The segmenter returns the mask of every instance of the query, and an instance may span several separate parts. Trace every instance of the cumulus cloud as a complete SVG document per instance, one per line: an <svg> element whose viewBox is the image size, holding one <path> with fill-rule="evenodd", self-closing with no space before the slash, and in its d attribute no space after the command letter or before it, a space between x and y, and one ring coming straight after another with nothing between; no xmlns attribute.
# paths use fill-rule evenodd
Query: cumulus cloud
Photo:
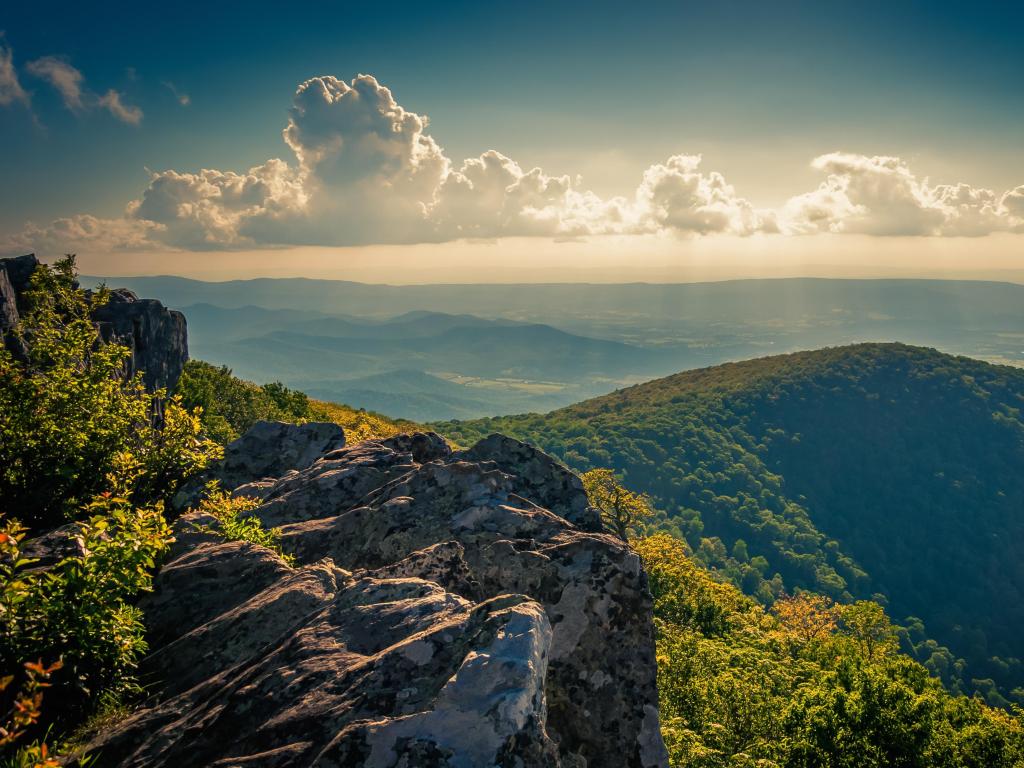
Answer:
<svg viewBox="0 0 1024 768"><path fill-rule="evenodd" d="M915 175L902 159L832 152L812 162L826 177L817 189L790 199L780 211L762 210L737 192L719 172L703 169L701 155L678 154L649 167L628 194L605 198L586 190L579 178L526 167L494 149L455 164L428 131L429 119L400 105L390 90L370 75L360 75L348 82L331 76L315 77L298 85L282 136L293 157L269 160L244 172L205 169L195 172L168 170L151 174L149 184L120 220L66 219L24 235L65 238L77 232L97 243L94 227L111 226L114 241L140 248L143 241L190 249L249 248L264 245L342 245L421 242L511 236L577 237L618 234L681 236L840 233L883 235L974 235L1024 228L1024 186L1001 195L965 184L934 185ZM111 90L102 104L123 119L136 120L135 113Z"/></svg>
<svg viewBox="0 0 1024 768"><path fill-rule="evenodd" d="M632 197L599 198L567 175L551 175L540 168L524 169L514 160L492 149L455 167L428 131L428 118L400 106L389 89L367 74L346 82L334 77L315 77L298 86L282 137L295 156L293 165L277 159L272 168L252 169L244 176L261 178L240 203L240 195L225 192L241 185L242 175L208 170L196 174L156 173L141 200L131 207L131 216L162 224L162 235L169 243L189 247L249 247L255 244L360 244L374 242L410 242L539 235L572 237L585 235L672 232L687 234L726 232L745 235L775 229L773 216L756 210L716 173L701 173L699 157L678 156L648 170Z"/></svg>
<svg viewBox="0 0 1024 768"><path fill-rule="evenodd" d="M76 112L84 109L83 94L83 86L84 78L81 72L60 57L52 56L48 56L29 62L26 66L27 71L34 76L47 82L60 94L65 105L69 110Z"/></svg>
<svg viewBox="0 0 1024 768"><path fill-rule="evenodd" d="M724 233L747 235L759 232L776 232L777 227L773 213L757 210L746 200L736 195L734 188L717 172L702 173L699 168L702 159L700 155L674 155L663 164L652 165L645 173L637 194L637 204L640 212L642 227L645 231L657 232L663 229L701 234Z"/></svg>
<svg viewBox="0 0 1024 768"><path fill-rule="evenodd" d="M613 213L612 206L623 202L606 203L595 196L578 190L569 176L550 176L538 167L525 172L516 162L492 149L479 157L465 160L460 167L445 176L426 211L434 232L442 239L469 237L495 237L505 235L581 235L602 233L611 229L616 219L621 223L622 217Z"/></svg>
<svg viewBox="0 0 1024 768"><path fill-rule="evenodd" d="M202 170L197 173L179 173L173 170L153 174L142 198L129 204L126 216L134 221L154 225L162 241L173 246L196 249L248 245L277 240L272 234L276 223L293 219L302 212L307 203L307 197L298 174L283 161L273 159L242 174L212 170Z"/></svg>
<svg viewBox="0 0 1024 768"><path fill-rule="evenodd" d="M837 153L821 155L812 162L813 167L828 174L826 180L815 190L790 199L784 209L784 219L790 231L796 233L830 232L835 233L860 233L873 235L976 236L1015 228L1015 215L1005 201L1010 192L1001 199L994 191L962 183L931 186L928 179L916 176L905 161L897 157Z"/></svg>
<svg viewBox="0 0 1024 768"><path fill-rule="evenodd" d="M1000 200L1000 207L1010 219L1014 231L1019 232L1024 232L1024 184L1012 190L1007 191Z"/></svg>
<svg viewBox="0 0 1024 768"><path fill-rule="evenodd" d="M123 122L134 125L138 125L141 121L143 117L143 113L141 109L135 106L126 105L122 100L122 95L115 90L111 89L96 101L98 105L109 110L112 115Z"/></svg>
<svg viewBox="0 0 1024 768"><path fill-rule="evenodd" d="M8 106L19 103L28 108L30 107L30 97L21 85L16 69L13 63L13 52L10 47L3 45L3 41L0 37L0 106Z"/></svg>

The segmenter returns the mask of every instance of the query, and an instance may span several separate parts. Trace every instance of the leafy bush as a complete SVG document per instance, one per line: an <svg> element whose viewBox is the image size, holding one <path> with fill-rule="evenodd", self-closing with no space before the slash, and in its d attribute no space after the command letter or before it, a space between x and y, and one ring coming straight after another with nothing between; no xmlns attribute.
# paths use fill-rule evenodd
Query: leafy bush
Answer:
<svg viewBox="0 0 1024 768"><path fill-rule="evenodd" d="M590 504L599 510L603 522L623 541L628 541L631 535L642 528L645 523L654 513L647 495L635 493L623 487L610 469L595 469L584 473L581 477Z"/></svg>
<svg viewBox="0 0 1024 768"><path fill-rule="evenodd" d="M3 548L0 560L0 658L11 661L40 658L63 665L50 679L55 691L48 699L47 721L67 726L79 720L101 696L121 697L138 691L133 675L139 658L146 651L140 612L132 603L136 595L151 588L153 567L172 539L160 507L137 508L125 497L103 494L87 506L89 519L75 523L68 535L76 552L48 568L34 569L32 560L21 557L21 543L26 532L18 523L8 520L0 532Z"/></svg>
<svg viewBox="0 0 1024 768"><path fill-rule="evenodd" d="M15 675L6 675L0 679L0 695L11 702L0 722L0 750L16 745L29 729L33 727L42 715L41 707L45 688L50 688L49 677L62 667L59 661L45 667L41 661L27 662L23 666L23 679L19 687L10 690L15 682ZM0 545L6 555L9 550L8 543L9 535L5 533L0 533ZM38 762L46 762L48 750L44 743L39 749L40 753Z"/></svg>
<svg viewBox="0 0 1024 768"><path fill-rule="evenodd" d="M242 514L259 506L260 502L254 498L243 496L233 497L225 491L214 481L206 486L205 496L197 510L206 513L217 519L217 526L203 527L199 530L212 532L229 541L247 541L273 550L289 565L294 564L294 557L284 552L280 544L280 532L277 528L266 529L258 517L242 517Z"/></svg>
<svg viewBox="0 0 1024 768"><path fill-rule="evenodd" d="M277 382L261 385L235 377L229 368L195 360L187 363L176 390L186 408L202 408L202 423L205 434L222 444L228 444L260 420L275 420L299 423L310 421L330 421L343 426L350 441L387 437L416 428L412 422L396 421L361 409L309 399L305 394L288 388Z"/></svg>
<svg viewBox="0 0 1024 768"><path fill-rule="evenodd" d="M163 392L147 393L139 376L126 377L127 348L102 341L90 314L108 299L104 289L90 295L77 287L73 256L51 267L40 266L33 275L27 311L18 329L28 359L17 359L0 345L0 684L0 712L13 707L14 715L0 725L0 764L12 766L53 766L51 731L60 737L102 706L138 693L135 668L146 648L136 596L152 587L152 571L171 540L162 505L184 478L221 454L221 448L200 434L199 413L186 411L177 398L166 400ZM56 562L38 563L22 554L25 535L62 525L48 534Z"/></svg>
<svg viewBox="0 0 1024 768"><path fill-rule="evenodd" d="M123 471L125 463L134 466L138 485L129 490L130 499L143 505L169 498L183 478L220 453L216 444L200 436L198 416L184 410L177 399L163 403L163 430L154 417L163 400L164 392L147 393L140 377L125 378L125 366L131 351L120 345L102 343L90 313L108 300L104 289L90 295L77 287L73 258L68 257L51 268L43 265L35 271L27 298L30 307L17 330L28 346L28 362L19 361L0 345L0 511L15 516L32 530L54 527L79 514L82 507L105 489L108 475Z"/></svg>

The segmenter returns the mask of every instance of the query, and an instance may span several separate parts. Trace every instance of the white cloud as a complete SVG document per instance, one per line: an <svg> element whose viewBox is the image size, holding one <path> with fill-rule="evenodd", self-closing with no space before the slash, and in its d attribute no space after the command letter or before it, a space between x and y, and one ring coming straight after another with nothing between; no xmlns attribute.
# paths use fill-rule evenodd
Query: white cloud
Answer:
<svg viewBox="0 0 1024 768"><path fill-rule="evenodd" d="M207 170L198 174L156 173L142 199L131 210L133 216L166 225L161 234L169 243L190 247L249 247L257 243L343 245L377 242L413 242L509 236L572 236L670 231L683 234L721 232L744 234L775 229L773 219L739 198L719 174L698 172L699 158L678 156L650 169L634 196L603 199L581 188L578 180L535 168L528 170L496 150L465 160L457 169L427 131L428 118L401 107L390 91L371 76L361 75L348 82L332 77L316 77L299 85L282 137L295 154L295 165L273 160L275 184L254 185L243 206L224 190L242 185L241 175ZM265 177L268 173L253 168L247 175Z"/></svg>
<svg viewBox="0 0 1024 768"><path fill-rule="evenodd" d="M977 236L1014 228L1014 222L1008 208L993 191L962 183L931 186L928 179L917 177L905 161L897 157L836 153L819 156L812 163L813 168L829 174L817 190L791 198L784 207L783 216L787 229L793 233L831 232L877 235L958 236Z"/></svg>
<svg viewBox="0 0 1024 768"><path fill-rule="evenodd" d="M740 195L718 171L701 169L702 156L678 154L648 168L630 193L605 199L585 189L578 178L525 167L496 150L454 164L428 131L428 119L399 105L391 91L370 75L360 75L348 82L329 76L311 78L297 87L282 136L294 159L272 159L243 173L210 169L193 172L170 170L154 173L140 198L128 204L123 220L67 219L29 232L48 239L55 230L62 239L77 231L95 239L91 226L111 226L115 241L139 247L140 237L175 247L198 249L239 248L280 245L341 245L425 242L512 236L582 237L596 235L659 235L678 236L839 233L882 235L976 235L1005 230L1024 231L1024 186L1001 195L964 184L935 185L916 176L901 158L834 153L815 158L812 165L827 176L816 190L794 197L779 211L762 210ZM101 104L129 122L142 118L110 90Z"/></svg>
<svg viewBox="0 0 1024 768"><path fill-rule="evenodd" d="M611 231L616 217L612 209L613 203L605 203L589 193L581 192L568 176L550 176L538 167L525 172L516 162L492 149L479 157L465 160L460 168L445 175L426 212L434 233L442 239L538 235L584 235Z"/></svg>
<svg viewBox="0 0 1024 768"><path fill-rule="evenodd" d="M50 255L73 253L86 248L98 251L125 250L143 250L153 247L158 240L156 236L162 228L159 224L147 221L137 221L126 217L111 219L104 219L85 214L57 219L42 226L29 221L20 232L12 236L0 239L0 252L7 254L34 252Z"/></svg>
<svg viewBox="0 0 1024 768"><path fill-rule="evenodd" d="M274 235L274 223L294 219L303 213L307 198L297 174L284 161L273 159L242 174L205 169L197 173L179 173L173 170L154 174L141 199L129 204L127 214L132 220L157 225L160 239L170 245L195 249L242 246L279 241Z"/></svg>
<svg viewBox="0 0 1024 768"><path fill-rule="evenodd" d="M1012 190L1007 191L1000 200L1000 208L1009 218L1013 230L1017 232L1024 232L1024 184Z"/></svg>
<svg viewBox="0 0 1024 768"><path fill-rule="evenodd" d="M46 56L28 63L25 67L30 74L47 82L59 92L66 107L73 112L84 110L83 91L84 78L81 72L60 57L52 56Z"/></svg>
<svg viewBox="0 0 1024 768"><path fill-rule="evenodd" d="M143 113L141 109L135 106L131 106L124 103L120 93L110 88L106 94L98 99L97 104L109 110L111 114L123 122L134 125L138 125L141 121L143 117Z"/></svg>
<svg viewBox="0 0 1024 768"><path fill-rule="evenodd" d="M758 232L776 232L778 228L772 212L758 211L746 200L738 196L721 174L713 171L705 174L698 170L702 159L700 155L674 155L663 164L653 165L645 171L641 184L636 194L641 230L651 232L666 230L684 233L708 234L721 233L748 235Z"/></svg>
<svg viewBox="0 0 1024 768"><path fill-rule="evenodd" d="M20 83L16 69L13 63L13 52L11 48L2 44L2 38L0 38L0 106L7 106L18 103L30 109L30 98L28 94L23 88Z"/></svg>

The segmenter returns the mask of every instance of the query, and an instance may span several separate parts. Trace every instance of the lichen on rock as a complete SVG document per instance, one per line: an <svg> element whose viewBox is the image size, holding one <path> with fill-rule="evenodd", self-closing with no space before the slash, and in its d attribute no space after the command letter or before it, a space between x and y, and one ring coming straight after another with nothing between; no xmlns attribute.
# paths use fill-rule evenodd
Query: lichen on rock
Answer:
<svg viewBox="0 0 1024 768"><path fill-rule="evenodd" d="M628 547L596 526L575 477L550 457L525 444L495 436L467 451L453 453L440 436L422 433L343 446L324 444L316 458L273 463L273 451L284 445L310 445L308 424L304 437L299 427L261 426L235 446L234 459L219 468L226 487L261 499L251 514L281 531L281 544L298 562L290 569L271 551L249 543L220 541L193 512L178 520L178 541L144 605L152 651L143 668L152 695L132 717L98 737L92 745L105 764L127 766L339 766L475 768L479 766L646 767L668 764L658 727L652 601L639 560Z"/></svg>

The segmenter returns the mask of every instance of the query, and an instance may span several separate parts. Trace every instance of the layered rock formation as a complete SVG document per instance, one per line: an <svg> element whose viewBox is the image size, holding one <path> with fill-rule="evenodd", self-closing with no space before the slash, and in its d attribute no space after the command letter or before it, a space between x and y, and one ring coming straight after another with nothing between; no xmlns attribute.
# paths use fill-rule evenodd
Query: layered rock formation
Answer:
<svg viewBox="0 0 1024 768"><path fill-rule="evenodd" d="M192 512L179 519L177 542L144 607L152 651L144 670L152 696L139 711L92 744L104 766L331 766L479 768L484 766L641 767L667 764L658 722L651 600L639 560L626 546L601 531L577 478L542 452L499 435L457 454L432 432L327 449L313 460L305 449L323 443L323 430L262 424L234 447L220 473L225 485L262 502L251 514L281 530L282 546L297 559L293 568L268 549L216 535L217 520ZM285 465L246 452L274 451L276 442L292 447ZM261 477L270 465L283 473L274 480Z"/></svg>
<svg viewBox="0 0 1024 768"><path fill-rule="evenodd" d="M110 300L93 314L103 338L128 347L131 351L129 375L141 372L144 383L150 391L161 388L173 389L181 375L188 356L186 319L181 312L169 309L156 299L139 299L131 290L115 289L110 292Z"/></svg>
<svg viewBox="0 0 1024 768"><path fill-rule="evenodd" d="M186 321L180 312L169 310L156 300L140 299L127 289L112 290L109 302L95 312L94 317L103 339L127 346L132 351L128 374L142 373L144 384L151 391L161 388L172 389L179 379L188 356ZM28 289L31 276L38 263L34 254L15 258L0 259L0 336L13 354L23 358L25 350L19 338L10 333L25 310L24 295Z"/></svg>

